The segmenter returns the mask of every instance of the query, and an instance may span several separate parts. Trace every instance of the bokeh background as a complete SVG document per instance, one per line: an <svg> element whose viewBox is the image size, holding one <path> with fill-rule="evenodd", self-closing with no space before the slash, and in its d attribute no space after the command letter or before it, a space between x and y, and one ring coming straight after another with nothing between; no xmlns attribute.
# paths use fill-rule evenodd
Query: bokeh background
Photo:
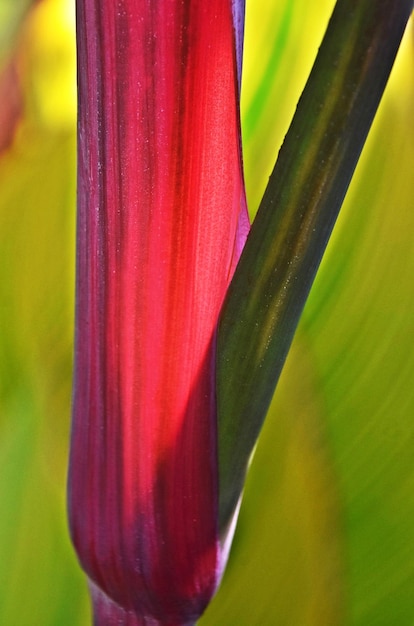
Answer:
<svg viewBox="0 0 414 626"><path fill-rule="evenodd" d="M408 626L414 625L414 28L410 23L380 108L300 324L255 455L248 481L232 555L221 589L200 622L200 626ZM74 0L0 0L0 624L11 626L90 626L90 612L85 582L69 542L65 510L65 490L70 411L73 318L76 140L76 93L74 25ZM242 106L244 154L249 205L254 214L333 7L333 0L248 0Z"/></svg>

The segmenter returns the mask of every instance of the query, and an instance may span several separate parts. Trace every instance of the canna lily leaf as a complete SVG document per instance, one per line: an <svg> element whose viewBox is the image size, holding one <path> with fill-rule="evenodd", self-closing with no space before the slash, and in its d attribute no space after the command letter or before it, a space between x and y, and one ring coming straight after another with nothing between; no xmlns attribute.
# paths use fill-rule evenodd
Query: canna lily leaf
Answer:
<svg viewBox="0 0 414 626"><path fill-rule="evenodd" d="M218 533L218 486L215 375L215 333L219 310L249 228L245 200L240 148L239 91L243 4L220 0L205 3L168 0L162 2L77 0L79 111L78 136L78 243L74 404L69 479L69 510L71 533L81 564L89 577L96 624L191 624L201 615L219 583L227 555L227 536Z"/></svg>
<svg viewBox="0 0 414 626"><path fill-rule="evenodd" d="M284 624L295 626L364 626L368 624L410 626L414 623L412 596L413 570L413 428L414 400L412 383L413 289L412 203L413 133L413 64L411 27L386 92L344 207L305 309L249 474L231 561L221 588L199 623L214 626L242 626ZM22 626L86 626L89 622L83 580L67 543L63 500L70 379L72 298L73 137L50 121L50 115L59 113L69 97L62 94L62 57L49 47L43 62L51 61L58 80L48 80L27 40L27 26L18 44L25 49L24 76L26 98L23 121L11 151L0 155L2 260L1 301L1 444L0 623ZM302 83L322 34L317 19L325 26L327 1L317 3L257 0L249 8L257 58L252 60L253 75L244 73L244 87L253 91L265 68L262 57L281 27L279 8L288 5L294 8L287 41L276 74L268 75L270 95L259 120L252 114L248 145L244 146L251 206L255 204L275 157L268 158L281 142L274 129L282 135L298 98L297 85ZM44 29L30 29L31 39L46 47L50 32L60 42L70 38L57 27L54 6L72 8L71 0L43 0L35 5L45 16ZM39 74L50 106L39 116L37 83ZM342 541L344 573L333 560L336 540ZM2 0L1 5L13 9L19 3ZM344 583L338 606L334 598Z"/></svg>
<svg viewBox="0 0 414 626"><path fill-rule="evenodd" d="M219 416L220 518L222 529L228 524L242 492L247 467L307 297L383 92L412 8L412 1L384 0L380 2L338 0L312 71L274 169L224 304L218 335L217 393Z"/></svg>

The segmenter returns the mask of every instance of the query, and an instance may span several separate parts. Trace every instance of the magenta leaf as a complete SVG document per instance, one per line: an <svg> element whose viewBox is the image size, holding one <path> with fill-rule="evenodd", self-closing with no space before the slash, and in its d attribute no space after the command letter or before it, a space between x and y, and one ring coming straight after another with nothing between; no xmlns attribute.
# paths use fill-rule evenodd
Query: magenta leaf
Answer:
<svg viewBox="0 0 414 626"><path fill-rule="evenodd" d="M195 1L157 0L77 0L78 74L79 90L77 284L74 399L69 480L69 512L71 533L80 561L91 582L96 624L187 624L195 621L203 612L218 585L226 557L225 539L218 532L218 467L215 380L215 334L219 310L249 228L241 164L236 40L241 51L241 4L225 0ZM238 30L234 29L233 14L240 16Z"/></svg>

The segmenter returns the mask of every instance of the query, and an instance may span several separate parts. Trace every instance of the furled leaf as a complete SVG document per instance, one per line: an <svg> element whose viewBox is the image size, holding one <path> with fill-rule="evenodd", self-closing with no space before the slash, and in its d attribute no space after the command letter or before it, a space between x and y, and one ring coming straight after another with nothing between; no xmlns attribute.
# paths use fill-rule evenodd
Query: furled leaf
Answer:
<svg viewBox="0 0 414 626"><path fill-rule="evenodd" d="M78 79L78 203L75 362L73 416L69 478L69 515L72 540L91 585L96 623L105 626L116 622L131 626L145 623L186 624L199 618L216 589L227 559L227 532L218 533L217 418L215 384L215 338L219 311L249 227L242 172L238 81L234 19L240 7L228 0L205 3L165 0L161 3L124 0L116 6L109 1L81 0L77 1Z"/></svg>

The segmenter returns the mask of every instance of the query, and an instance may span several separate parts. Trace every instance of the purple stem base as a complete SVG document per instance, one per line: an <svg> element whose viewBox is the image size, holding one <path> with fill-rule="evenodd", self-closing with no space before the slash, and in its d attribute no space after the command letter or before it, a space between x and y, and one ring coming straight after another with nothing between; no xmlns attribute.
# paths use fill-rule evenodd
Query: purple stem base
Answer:
<svg viewBox="0 0 414 626"><path fill-rule="evenodd" d="M126 610L114 602L92 583L89 582L90 591L92 600L93 610L93 626L195 626L197 622L191 622L163 621L161 622L151 617L139 616L135 612Z"/></svg>

